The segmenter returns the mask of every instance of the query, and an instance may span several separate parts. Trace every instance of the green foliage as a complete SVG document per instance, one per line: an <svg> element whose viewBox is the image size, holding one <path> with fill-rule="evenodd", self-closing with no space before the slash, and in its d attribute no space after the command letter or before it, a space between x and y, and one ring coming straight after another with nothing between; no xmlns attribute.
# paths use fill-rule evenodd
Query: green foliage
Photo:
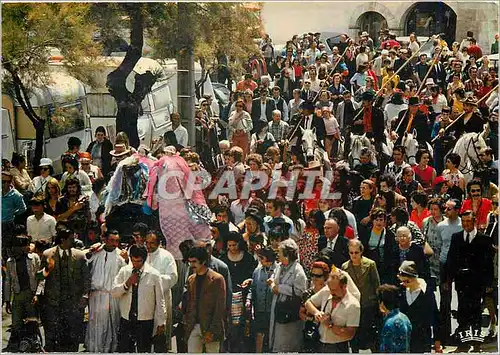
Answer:
<svg viewBox="0 0 500 355"><path fill-rule="evenodd" d="M242 73L243 69L242 64L246 62L251 55L259 51L253 39L260 36L260 20L256 14L242 3L218 2L209 2L205 3L194 3L193 22L194 26L190 29L194 40L194 52L195 58L207 70L217 67L217 56L226 55L231 58L230 69L237 75ZM174 58L184 45L184 39L178 36L178 26L183 26L185 19L178 19L177 5L173 3L166 3L162 19L157 19L156 27L148 29L149 44L153 47L155 58Z"/></svg>
<svg viewBox="0 0 500 355"><path fill-rule="evenodd" d="M27 91L42 83L50 83L49 60L52 52L56 47L64 58L63 64L71 75L88 84L93 85L92 78L89 74L92 66L95 65L93 60L100 52L100 48L93 40L95 26L86 19L90 4L82 3L10 3L2 5L2 63L18 75ZM11 87L12 75L4 75L4 88Z"/></svg>

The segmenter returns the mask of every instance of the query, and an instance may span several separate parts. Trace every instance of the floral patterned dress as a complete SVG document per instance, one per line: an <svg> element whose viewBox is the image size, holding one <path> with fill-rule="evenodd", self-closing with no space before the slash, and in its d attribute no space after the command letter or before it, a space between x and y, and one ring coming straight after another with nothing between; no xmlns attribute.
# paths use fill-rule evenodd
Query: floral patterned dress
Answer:
<svg viewBox="0 0 500 355"><path fill-rule="evenodd" d="M319 233L317 229L313 227L306 227L301 238L296 241L298 246L299 250L300 261L307 275L309 273L314 260L318 252L317 247L317 242L319 237Z"/></svg>

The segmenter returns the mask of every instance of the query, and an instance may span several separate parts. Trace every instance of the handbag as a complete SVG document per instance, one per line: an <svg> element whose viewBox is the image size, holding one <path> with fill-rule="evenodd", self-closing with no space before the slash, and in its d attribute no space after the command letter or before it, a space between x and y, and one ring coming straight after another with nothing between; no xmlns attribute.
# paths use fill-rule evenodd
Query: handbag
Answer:
<svg viewBox="0 0 500 355"><path fill-rule="evenodd" d="M280 324L286 324L294 322L300 320L300 308L302 304L302 300L300 296L295 295L294 286L292 286L292 296L287 296L285 300L277 301L275 308L275 321Z"/></svg>

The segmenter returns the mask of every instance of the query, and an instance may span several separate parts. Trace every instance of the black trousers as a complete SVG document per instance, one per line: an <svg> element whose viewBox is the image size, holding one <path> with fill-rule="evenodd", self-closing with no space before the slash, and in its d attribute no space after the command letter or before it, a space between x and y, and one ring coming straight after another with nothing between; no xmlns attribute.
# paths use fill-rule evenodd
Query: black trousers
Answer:
<svg viewBox="0 0 500 355"><path fill-rule="evenodd" d="M147 353L151 352L152 340L152 336L154 324L154 320L137 321L131 321L120 318L120 327L118 335L118 347L117 352L124 353L136 352L141 353Z"/></svg>
<svg viewBox="0 0 500 355"><path fill-rule="evenodd" d="M473 330L477 329L481 330L482 301L481 303L483 293L480 289L473 287L467 287L463 289L457 290L458 298L458 305L457 320L459 325L458 330L468 330L471 326Z"/></svg>
<svg viewBox="0 0 500 355"><path fill-rule="evenodd" d="M45 350L48 352L77 352L83 330L83 326L84 310L76 305L46 305L45 310L45 320L44 324L45 340Z"/></svg>
<svg viewBox="0 0 500 355"><path fill-rule="evenodd" d="M349 353L349 342L347 341L345 342L344 342L332 344L321 343L320 348L320 352L323 353Z"/></svg>

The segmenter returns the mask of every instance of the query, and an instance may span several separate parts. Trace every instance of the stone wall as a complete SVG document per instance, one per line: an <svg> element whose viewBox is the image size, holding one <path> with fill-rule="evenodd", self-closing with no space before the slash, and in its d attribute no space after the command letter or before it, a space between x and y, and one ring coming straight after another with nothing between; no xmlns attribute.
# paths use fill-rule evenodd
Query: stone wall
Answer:
<svg viewBox="0 0 500 355"><path fill-rule="evenodd" d="M306 32L346 32L351 36L356 36L359 30L359 19L362 14L369 11L375 11L384 16L387 21L390 30L399 35L405 35L405 23L408 13L417 1L410 2L396 1L377 1L355 2L340 1L322 2L307 1L275 2L271 0L264 3L262 10L262 16L265 31L269 33L276 44L283 44L295 34L302 34ZM458 1L444 1L457 14L456 40L459 41L466 36L466 32L471 30L484 52L488 53L495 34L498 30L498 21L499 9L497 1L487 1L462 2Z"/></svg>

